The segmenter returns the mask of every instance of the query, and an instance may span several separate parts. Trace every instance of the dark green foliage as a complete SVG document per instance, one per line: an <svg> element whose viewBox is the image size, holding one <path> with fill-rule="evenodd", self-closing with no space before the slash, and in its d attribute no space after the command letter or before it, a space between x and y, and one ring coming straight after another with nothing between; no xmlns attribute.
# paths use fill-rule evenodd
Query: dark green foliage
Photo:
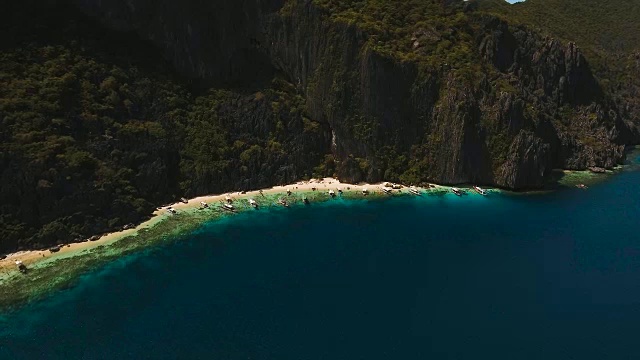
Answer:
<svg viewBox="0 0 640 360"><path fill-rule="evenodd" d="M473 52L473 27L467 15L461 11L461 3L445 7L442 0L405 0L401 1L373 0L313 0L317 5L327 10L334 21L355 25L367 34L369 47L382 55L389 56L404 62L415 62L426 68L440 68L445 62L449 66L463 66L467 69L471 68L478 69Z"/></svg>
<svg viewBox="0 0 640 360"><path fill-rule="evenodd" d="M193 95L161 60L157 51L128 34L116 35L98 29L71 8L60 5L33 13L37 27L25 27L19 17L4 24L12 38L4 39L0 62L0 171L2 185L0 192L0 253L25 248L39 248L115 229L149 216L157 205L188 196L216 191L238 190L270 185L311 175L311 169L322 160L328 149L324 127L304 116L302 101L290 84L277 78L260 92L246 91L212 90L203 95Z"/></svg>
<svg viewBox="0 0 640 360"><path fill-rule="evenodd" d="M621 110L628 117L634 117L633 113L640 110L640 98L637 94L640 90L640 7L636 0L603 1L593 0L570 1L566 0L531 0L511 5L502 0L478 0L481 10L502 17L513 23L520 23L531 27L545 34L567 41L575 41L586 55L601 85L613 95ZM633 108L628 109L627 103Z"/></svg>

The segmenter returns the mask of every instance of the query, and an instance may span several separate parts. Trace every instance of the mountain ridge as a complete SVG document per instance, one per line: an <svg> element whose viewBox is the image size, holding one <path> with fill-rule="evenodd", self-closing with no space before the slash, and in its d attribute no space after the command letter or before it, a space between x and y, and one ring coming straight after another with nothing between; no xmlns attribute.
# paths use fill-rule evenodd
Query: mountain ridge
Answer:
<svg viewBox="0 0 640 360"><path fill-rule="evenodd" d="M133 0L126 5L91 0L49 1L51 11L63 18L80 8L87 15L82 26L62 33L58 42L24 32L28 46L10 47L0 62L3 77L11 84L2 94L2 176L15 186L3 188L1 251L45 246L112 230L145 217L156 205L184 196L262 187L313 176L336 175L350 182L388 180L409 183L477 183L512 189L529 189L543 186L552 168L584 169L592 166L612 168L624 159L624 146L640 142L632 85L616 93L602 78L576 44L540 34L521 21L514 24L481 2L404 0L398 3L370 0L294 0L274 2L256 0L171 3ZM154 63L153 57L163 56L180 75L168 78L166 64L140 73L131 54L114 67L114 58L87 27L97 24L153 44L144 63ZM104 37L115 49L121 41ZM37 96L25 99L20 95L35 91ZM192 84L205 91L190 91Z"/></svg>

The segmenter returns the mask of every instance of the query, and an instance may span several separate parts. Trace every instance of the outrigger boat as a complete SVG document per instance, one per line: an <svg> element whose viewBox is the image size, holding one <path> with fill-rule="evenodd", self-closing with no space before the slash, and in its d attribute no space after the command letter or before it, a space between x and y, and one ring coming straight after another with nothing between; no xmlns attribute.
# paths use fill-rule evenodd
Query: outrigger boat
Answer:
<svg viewBox="0 0 640 360"><path fill-rule="evenodd" d="M202 201L200 203L203 208L208 208L208 204L206 202Z"/></svg>
<svg viewBox="0 0 640 360"><path fill-rule="evenodd" d="M331 197L335 197L335 193L331 188L328 193Z"/></svg>
<svg viewBox="0 0 640 360"><path fill-rule="evenodd" d="M421 195L420 191L416 188L412 186L412 187L409 188L409 192L413 194L413 195L420 196L421 196Z"/></svg>
<svg viewBox="0 0 640 360"><path fill-rule="evenodd" d="M235 208L232 204L228 203L222 203L221 209L232 212L235 212Z"/></svg>
<svg viewBox="0 0 640 360"><path fill-rule="evenodd" d="M487 191L483 189L478 186L473 186L473 189L480 194L484 196L488 195L487 194Z"/></svg>
<svg viewBox="0 0 640 360"><path fill-rule="evenodd" d="M458 188L454 187L452 187L451 190L455 195L460 196L462 195L462 191Z"/></svg>
<svg viewBox="0 0 640 360"><path fill-rule="evenodd" d="M391 189L387 187L383 187L382 189L384 193L385 192L386 194L390 194L392 193L392 189ZM363 191L364 193L364 190Z"/></svg>
<svg viewBox="0 0 640 360"><path fill-rule="evenodd" d="M258 207L258 203L253 199L248 199L249 204L253 207L257 209Z"/></svg>
<svg viewBox="0 0 640 360"><path fill-rule="evenodd" d="M289 207L289 205L286 200L285 200L281 198L281 199L278 200L279 204L280 204L285 207Z"/></svg>
<svg viewBox="0 0 640 360"><path fill-rule="evenodd" d="M18 268L20 272L25 273L26 273L27 269L26 264L25 266L21 260L16 260L15 263Z"/></svg>

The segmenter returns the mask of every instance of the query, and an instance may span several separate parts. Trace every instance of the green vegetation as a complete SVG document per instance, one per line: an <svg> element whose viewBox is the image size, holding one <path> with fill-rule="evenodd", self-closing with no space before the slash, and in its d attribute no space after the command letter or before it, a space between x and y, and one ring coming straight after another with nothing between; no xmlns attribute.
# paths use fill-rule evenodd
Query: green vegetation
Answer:
<svg viewBox="0 0 640 360"><path fill-rule="evenodd" d="M555 0L531 0L511 5L502 0L479 0L482 10L496 14L512 22L517 22L527 25L533 26L543 33L547 33L564 40L576 41L578 45L592 52L601 54L608 53L625 53L640 49L640 8L634 0L612 1L584 0L577 1Z"/></svg>
<svg viewBox="0 0 640 360"><path fill-rule="evenodd" d="M450 66L476 70L480 69L474 53L472 23L467 15L461 11L460 6L443 6L442 0L411 0L397 1L375 0L314 0L315 4L328 11L333 21L356 26L368 35L367 46L380 54L405 62L414 62L427 69L439 69L444 63Z"/></svg>
<svg viewBox="0 0 640 360"><path fill-rule="evenodd" d="M640 50L640 7L635 0L606 1L590 0L571 1L561 0L531 0L511 5L502 0L478 0L481 10L498 16L511 22L525 25L563 41L575 41L587 57L601 85L616 97L618 103L630 103L639 108L637 93L640 88L640 68L638 64Z"/></svg>
<svg viewBox="0 0 640 360"><path fill-rule="evenodd" d="M44 8L31 22L22 22L19 14L13 19L6 19L0 59L0 156L2 183L0 193L0 253L23 248L39 248L111 230L146 217L160 204L196 194L261 187L310 176L314 166L322 162L328 149L323 126L305 117L302 99L286 81L276 78L259 91L210 90L203 94L192 93L171 71L154 48L135 40L131 36L107 33L88 22L71 7Z"/></svg>
<svg viewBox="0 0 640 360"><path fill-rule="evenodd" d="M260 49L229 49L229 56L269 56L283 73L273 76L268 60L251 70L233 87L205 89L174 74L158 49L139 40L136 34L117 34L103 30L62 0L49 5L33 0L24 0L13 11L0 13L0 177L0 252L47 246L115 229L148 216L155 207L183 196L263 187L314 176L343 175L353 181L382 179L410 183L441 180L454 182L470 179L512 187L528 186L528 178L517 184L507 182L516 177L497 173L503 163L528 166L534 161L554 161L542 167L563 166L561 157L570 157L582 149L593 150L574 156L572 166L578 168L589 162L611 160L613 150L633 135L612 140L610 135L628 130L614 127L615 119L631 119L639 111L640 63L631 53L638 50L638 9L594 1L532 0L511 7L500 0L457 1L453 0L290 0L275 14L270 14L264 29L246 29L248 39L221 36L214 40L245 41ZM605 91L601 92L585 63L573 64L578 74L567 74L562 47L551 48L548 62L515 64L515 54L529 60L548 42L529 29L537 28L563 40L576 40L596 67L597 78ZM549 149L549 160L525 159L541 144ZM520 133L525 154L511 153L512 142ZM560 137L577 146L561 150ZM203 25L200 34L221 30ZM334 135L336 153L329 155ZM300 11L307 6L316 6L311 12ZM165 46L189 46L179 42Z"/></svg>

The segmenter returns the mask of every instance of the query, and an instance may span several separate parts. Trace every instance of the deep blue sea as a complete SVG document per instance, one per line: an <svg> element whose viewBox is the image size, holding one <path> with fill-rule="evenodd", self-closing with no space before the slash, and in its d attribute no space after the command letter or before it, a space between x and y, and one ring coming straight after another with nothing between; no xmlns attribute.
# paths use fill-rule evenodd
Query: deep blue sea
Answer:
<svg viewBox="0 0 640 360"><path fill-rule="evenodd" d="M396 198L370 202L337 200L305 207L248 213L206 225L184 241L170 243L125 258L84 276L77 286L0 318L0 359L8 359L360 359L640 359L640 172L627 171L587 190L571 189L538 195L444 196Z"/></svg>

